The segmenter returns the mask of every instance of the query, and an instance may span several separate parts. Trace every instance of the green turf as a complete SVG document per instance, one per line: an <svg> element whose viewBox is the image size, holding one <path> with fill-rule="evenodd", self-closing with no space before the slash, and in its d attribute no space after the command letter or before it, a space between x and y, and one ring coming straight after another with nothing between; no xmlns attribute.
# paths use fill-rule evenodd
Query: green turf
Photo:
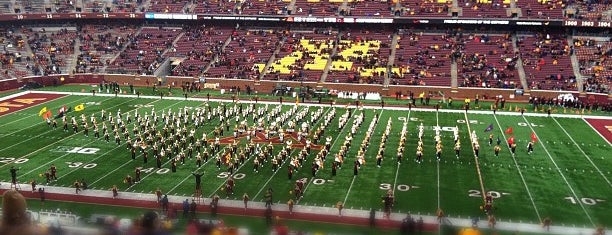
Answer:
<svg viewBox="0 0 612 235"><path fill-rule="evenodd" d="M256 96L259 100L266 100L279 101L280 97L267 93L262 93L247 95L245 91L238 94L226 92L222 94L219 90L205 89L200 92L187 93L188 97L207 97L208 94L212 98L223 98L228 99L235 98L245 100L255 99ZM431 100L429 105L426 105L417 98L415 103L417 107L424 107L431 108L440 103L440 108L445 109L464 109L463 102L464 97L452 97L455 99L452 104L442 103L442 96L435 95ZM518 112L517 108L524 108L527 113L544 113L550 106L540 106L538 110L534 109L533 105L523 102L514 102L509 99L503 109L500 106L499 110ZM40 90L77 92L89 92L93 89L98 90L97 85L94 86L85 84L79 85L73 84L53 87L51 86L38 89ZM164 92L164 96L184 97L184 93L179 89L174 88L171 93L167 88L158 89L154 92L152 88L138 87L133 88L143 95L148 95L159 96L159 92ZM491 110L492 105L496 102L488 100L480 100L477 106L472 99L470 106L472 110ZM410 102L406 99L399 100L394 97L382 97L386 105L407 106ZM320 99L324 103L329 103L333 101L339 104L353 104L356 102L351 99L339 99L330 95ZM552 113L574 114L578 110L572 109L565 109L551 106ZM612 116L612 112L605 112L598 110L585 110L585 114ZM361 100L362 103L373 105L380 105L382 101L370 100ZM287 96L283 97L284 102L295 102L295 98ZM129 87L124 86L120 89L126 90L129 94ZM318 99L314 98L309 102L318 102ZM445 102L448 100L446 96Z"/></svg>
<svg viewBox="0 0 612 235"><path fill-rule="evenodd" d="M612 192L606 180L610 177L611 162L605 153L611 149L582 119L509 116L405 111L352 110L352 117L343 129L338 130L338 120L348 109L336 108L336 116L326 128L326 134L334 137L332 148L325 162L325 166L313 179L310 169L316 150L311 155L300 170L289 181L286 161L277 172L272 172L269 162L257 173L252 171L252 157L236 172L245 178L236 179L235 195L228 195L232 199L239 199L243 193L248 193L253 201L262 201L264 189L274 188L274 201L284 203L294 196L290 192L296 179L307 178L306 195L298 204L330 207L344 201L346 208L382 210L381 196L389 189L394 189L396 197L395 212L433 215L439 206L448 216L457 217L484 216L479 206L483 204L480 182L470 144L469 129L478 133L481 148L479 161L483 188L500 197L495 199L497 219L537 223L540 218L550 216L558 224L589 226L596 224L612 225L612 221L608 215L612 208L608 201ZM20 181L36 179L41 183L44 179L38 176L53 163L58 166L60 180L50 183L57 186L70 186L75 180L86 179L91 188L108 189L117 184L121 191L152 193L158 187L172 195L193 195L193 177L190 172L198 168L192 158L184 165L179 164L177 173L155 169L143 174L143 182L130 187L122 182L125 176L134 172L135 167L156 168L152 155L145 166L140 155L132 161L123 141L120 145L95 139L91 131L89 136L49 128L37 115L40 106L28 109L0 117L0 141L4 144L0 151L0 170L6 170L11 166L21 166ZM139 107L139 113L150 112L153 106L158 113L171 108L175 111L185 106L199 107L203 102L123 98L69 96L44 104L54 111L63 104L70 105L91 102L82 113L88 117L93 113L98 117L101 108L114 113L119 109L124 113ZM331 177L331 164L351 127L354 119L360 111L365 114L364 122L357 130L344 165L335 177ZM226 181L224 166L219 171L212 159L198 170L206 172L203 188L203 196L218 194L225 198L225 193L220 189ZM380 117L366 151L366 164L361 168L357 177L353 177L352 161L376 112ZM392 120L382 168L377 168L375 156L388 120ZM424 161L421 165L414 162L417 139L417 128L421 123L425 126L424 141ZM490 124L494 125L493 136L502 138L502 152L496 158L487 143L489 134L482 131ZM402 165L395 161L403 121L399 119L407 119L408 134ZM501 133L509 126L513 127L518 146L516 155L513 159L504 144L507 137ZM442 161L435 161L434 128L437 124L443 128L441 132L444 149ZM524 123L535 123L533 129L540 138L532 155L525 154L525 146L533 130ZM454 155L452 131L446 131L455 126L459 128L462 150L458 159ZM96 154L65 153L66 147L100 148ZM220 124L216 119L196 131L197 138ZM563 130L567 132L578 143L583 154ZM11 176L2 173L0 180L8 181ZM314 112L318 107L299 107ZM331 110L325 106L322 118ZM313 129L323 124L319 121L313 124ZM292 106L283 106L281 113L286 111ZM164 161L164 168L169 169L169 163ZM68 115L81 115L75 111ZM279 151L280 145L275 147L275 153Z"/></svg>

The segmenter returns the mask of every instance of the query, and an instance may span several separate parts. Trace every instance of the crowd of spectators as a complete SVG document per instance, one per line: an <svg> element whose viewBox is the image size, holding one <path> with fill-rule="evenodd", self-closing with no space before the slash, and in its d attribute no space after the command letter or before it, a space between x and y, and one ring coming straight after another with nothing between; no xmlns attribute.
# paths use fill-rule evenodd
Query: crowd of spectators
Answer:
<svg viewBox="0 0 612 235"><path fill-rule="evenodd" d="M584 80L583 84L584 90L588 92L609 93L611 88L610 83L612 79L612 62L609 57L612 57L612 43L608 37L607 41L598 40L586 37L587 38L574 38L573 45L579 64L580 72Z"/></svg>
<svg viewBox="0 0 612 235"><path fill-rule="evenodd" d="M520 80L516 71L516 66L519 56L513 52L513 48L510 34L506 34L501 36L492 36L485 34L478 35L474 34L459 37L460 42L457 47L460 51L460 55L457 59L458 67L458 74L462 81L460 85L470 87L499 88L504 88L509 89L520 88Z"/></svg>
<svg viewBox="0 0 612 235"><path fill-rule="evenodd" d="M395 72L391 74L391 84L402 85L426 85L434 80L446 85L450 85L451 61L451 56L456 55L457 47L456 39L457 33L453 32L449 32L445 34L426 34L422 32L416 33L412 31L401 31L396 49L395 60L392 67L399 67L399 72Z"/></svg>
<svg viewBox="0 0 612 235"><path fill-rule="evenodd" d="M78 49L76 66L74 69L74 73L88 73L99 72L105 66L109 65L114 56L126 46L129 38L133 38L138 28L134 26L94 25L83 25L79 31L78 37L80 44Z"/></svg>
<svg viewBox="0 0 612 235"><path fill-rule="evenodd" d="M576 79L572 67L570 57L574 50L573 46L570 46L563 34L555 34L542 32L538 32L533 35L519 35L517 41L520 48L521 57L528 85L532 89L572 90L576 90Z"/></svg>
<svg viewBox="0 0 612 235"><path fill-rule="evenodd" d="M37 29L32 29L25 32L28 37L28 43L34 55L34 59L42 68L43 75L68 73L70 64L74 53L75 41L74 39L77 38L77 31L73 28L61 28L44 27Z"/></svg>

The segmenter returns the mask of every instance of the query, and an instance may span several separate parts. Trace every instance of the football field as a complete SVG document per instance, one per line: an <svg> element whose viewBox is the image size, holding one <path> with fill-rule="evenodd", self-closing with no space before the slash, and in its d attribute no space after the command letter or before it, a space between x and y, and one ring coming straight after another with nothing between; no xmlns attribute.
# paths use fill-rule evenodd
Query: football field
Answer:
<svg viewBox="0 0 612 235"><path fill-rule="evenodd" d="M35 180L45 186L44 173L54 164L58 171L57 179L47 185L71 187L75 181L85 179L89 188L109 190L114 184L123 192L153 193L157 188L170 195L189 196L194 194L194 171L203 172L202 195L240 200L245 192L254 201L263 201L267 190L273 189L275 203L284 203L292 198L296 180L304 180L303 197L296 202L300 205L331 207L341 201L347 209L383 209L382 197L391 189L395 199L393 212L434 215L439 207L447 216L455 218L483 217L484 195L493 197L493 212L498 220L536 224L548 216L558 225L593 227L599 225L612 226L612 197L610 144L605 138L612 124L612 117L553 116L500 112L420 109L337 106L287 103L283 105L245 102L237 103L178 98L93 96L86 94L53 96L49 94L34 93L28 95L37 97L7 97L2 102L10 105L0 117L0 181L11 182L10 167L16 167L18 180L23 184ZM318 143L313 143L311 151L289 180L288 167L293 161L279 161L279 170L273 171L271 161L263 163L256 173L253 168L254 157L248 157L231 176L224 163L217 169L215 157L226 157L219 150L198 168L195 158L187 158L184 164L178 162L176 172L171 171L171 160L163 159L162 167L158 169L151 147L147 145L148 162L144 164L142 150L133 161L122 133L117 145L109 121L110 142L94 137L92 125L86 137L81 127L77 133L62 130L62 118L56 119L58 126L55 130L38 115L44 106L52 112L52 120L63 106L74 108L82 103L84 110L67 112L68 122L73 115L79 122L82 114L89 123L92 113L100 123L102 110L114 116L120 110L124 122L129 112L133 122L125 126L132 140L137 139L133 132L136 114L150 116L188 111L187 117L199 111L205 116L212 110L243 110L244 114L230 116L222 123L216 111L197 128L191 122L185 126L188 134L192 128L198 140L205 132L211 145L215 128L224 128L227 120L231 125L220 137L221 149L235 141L240 150L249 143L244 135L238 134L234 139L234 127L244 122L248 128L259 124L253 117L258 110L265 130L279 117L285 116L286 120L275 124L286 131L284 141L290 140L294 143L288 151L289 159L300 154L305 139L312 139L315 131L320 128L325 131ZM272 133L267 140L257 133L250 139L264 147L272 142L274 157L287 145ZM351 132L354 132L341 168L332 177L332 164ZM329 135L331 148L314 176L311 167ZM423 129L423 162L415 162L420 125ZM135 168L142 169L141 182L130 186L123 181L128 174L134 177ZM364 160L355 176L353 164L363 142ZM298 141L297 134L303 122L308 122L309 131L305 138ZM436 160L436 132L440 133L442 147L441 160ZM235 180L234 195L226 195L225 186L230 176ZM404 126L405 142L401 163L396 160ZM454 133L458 133L461 149L456 157ZM507 144L508 138L514 138L516 153L512 154ZM377 155L384 144L383 162L377 167ZM533 153L527 154L527 143L536 139ZM474 154L473 141L477 141L480 147L478 158ZM493 150L498 138L501 143L498 157ZM160 119L159 123L151 125L161 132L164 122ZM292 133L288 131L291 122L297 125ZM387 129L389 134L384 143L382 136ZM607 133L597 133L598 125ZM489 135L493 137L493 144L489 145ZM344 116L347 124L339 125ZM475 133L477 140L471 138L471 133ZM172 158L178 154L168 153Z"/></svg>

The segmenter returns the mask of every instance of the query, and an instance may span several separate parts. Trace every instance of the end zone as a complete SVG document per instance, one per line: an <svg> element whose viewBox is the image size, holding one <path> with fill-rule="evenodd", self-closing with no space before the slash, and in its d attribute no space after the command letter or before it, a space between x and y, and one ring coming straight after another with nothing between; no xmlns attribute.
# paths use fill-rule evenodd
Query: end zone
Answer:
<svg viewBox="0 0 612 235"><path fill-rule="evenodd" d="M584 118L584 119L588 125L592 127L604 140L606 140L609 145L611 145L612 139L612 120L608 119L598 119Z"/></svg>
<svg viewBox="0 0 612 235"><path fill-rule="evenodd" d="M30 108L40 104L41 104L66 96L63 94L37 93L20 93L15 96L5 97L4 99L0 99L0 116L12 113L20 110Z"/></svg>

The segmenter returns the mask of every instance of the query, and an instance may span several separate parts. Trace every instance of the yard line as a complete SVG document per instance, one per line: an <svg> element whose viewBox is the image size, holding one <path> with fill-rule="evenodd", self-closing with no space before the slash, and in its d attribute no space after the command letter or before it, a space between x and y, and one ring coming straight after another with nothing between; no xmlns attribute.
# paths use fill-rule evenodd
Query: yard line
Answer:
<svg viewBox="0 0 612 235"><path fill-rule="evenodd" d="M602 135L602 133L601 133L591 125L591 123L587 121L584 117L580 118L589 125L597 134L611 146L612 146L612 142L611 144L610 142L607 138Z"/></svg>
<svg viewBox="0 0 612 235"><path fill-rule="evenodd" d="M120 169L123 169L124 166L132 162L130 161L126 161L126 162L120 166L115 168L115 169L110 172L99 178L97 180L90 184L90 186L98 182L107 177L116 171ZM162 99L158 99L148 103L138 108L144 107L145 105L149 105L156 102L161 100ZM167 108L173 107L173 106L183 102L185 101L180 101L178 102L166 107ZM141 179L141 181L148 176L154 173L156 171L153 171ZM154 112L156 113L165 111L165 108ZM168 161L161 166L164 166L171 161ZM141 154L137 155L139 156L143 155ZM131 186L127 188L131 188ZM137 107L136 111L138 109Z"/></svg>
<svg viewBox="0 0 612 235"><path fill-rule="evenodd" d="M469 120L467 116L467 110L464 114L465 119L467 128L468 128L468 133L471 145L472 145L472 151L474 158L478 176L481 189L483 202L486 203L486 192L484 187L484 183L483 181L479 163L478 158L475 153L474 145L471 128L469 124Z"/></svg>
<svg viewBox="0 0 612 235"><path fill-rule="evenodd" d="M398 161L396 164L396 171L393 186L393 194L395 193L397 180L400 166L400 164ZM409 109L408 114L406 118L406 127L407 127L406 131L408 131L408 124L410 119L411 109ZM401 137L401 134L400 135Z"/></svg>
<svg viewBox="0 0 612 235"><path fill-rule="evenodd" d="M347 200L351 190L356 177L354 174L352 181L346 194L345 198L343 202L343 205L345 205L346 201ZM384 111L384 109L382 109L378 119L379 121L381 116L382 118L382 114ZM369 144L366 148L365 153L369 148ZM388 120L390 120L393 118L391 117L390 116ZM349 124L347 120L347 125L346 123L345 127ZM373 133L376 128L375 126L373 130ZM369 124L368 126L365 128L369 128ZM364 113L364 117L365 119L365 115ZM375 124L378 125L378 124L379 123ZM343 131L339 132L342 133L342 132ZM336 141L338 139L337 137ZM335 145L335 140L334 143ZM353 116L352 114L351 116ZM371 124L371 121L370 122Z"/></svg>
<svg viewBox="0 0 612 235"><path fill-rule="evenodd" d="M319 125L322 120L326 117L326 114L333 108L328 108L320 117L318 121L313 126L313 130L314 128L314 127ZM302 193L302 195L305 195L305 193L309 186L312 181L314 181L314 177L311 177L308 181ZM302 199L300 198L299 198L296 203L297 204ZM334 143L335 144L334 142L332 145L332 147Z"/></svg>
<svg viewBox="0 0 612 235"><path fill-rule="evenodd" d="M542 221L542 219L535 203L533 197L531 193L524 177L516 159L514 155L511 151L510 148L506 148L510 153L516 167L518 171L520 177L526 190L532 205L535 211L538 218L538 221ZM501 131L504 140L508 140L504 132L502 127L499 122L495 114L493 116L497 124L497 125Z"/></svg>
<svg viewBox="0 0 612 235"><path fill-rule="evenodd" d="M24 158L40 151L49 147L54 146L55 146L55 144L68 139L78 134L80 134L80 132L78 133L73 133L73 134L58 140L48 145L38 149L25 155L20 157L14 160L24 159L22 158ZM131 99L129 100L120 104L111 107L115 107L127 102L128 102L134 99ZM1 166L0 165L0 169L1 169L6 166L7 166L11 164L6 164ZM89 145L90 143L86 144ZM39 135L40 137L40 134Z"/></svg>
<svg viewBox="0 0 612 235"><path fill-rule="evenodd" d="M557 118L552 117L552 118L563 131L571 140L578 148L580 151L584 156L593 166L599 173L608 184L611 188L612 186L612 184L599 168L593 162L588 156L566 130L556 119Z"/></svg>
<svg viewBox="0 0 612 235"><path fill-rule="evenodd" d="M263 187L261 187L257 193L253 198L253 199L257 198L257 197L266 186L272 179L276 173L275 171L274 174L266 182ZM314 129L314 127L318 125L326 116L325 115L333 108L329 108L325 113L321 114L318 121L317 122L312 128ZM312 178L308 183L306 186L306 188L308 188L308 184L314 180L314 177L312 177ZM334 143L335 145L335 139L333 144L332 142L332 148ZM347 123L345 126L348 125L348 120ZM351 119L352 117L354 115L351 115ZM303 192L302 195L304 194ZM290 158L289 160L291 160ZM305 189L304 191L306 191ZM336 139L337 141L337 138ZM293 151L292 152L293 154Z"/></svg>
<svg viewBox="0 0 612 235"><path fill-rule="evenodd" d="M41 164L40 166L34 169L29 171L22 175L22 176L27 175L41 168L46 166L46 164ZM71 154L72 153L67 153L59 157L52 159L55 161L62 159L67 156ZM134 99L130 99L126 101L119 104L115 105L110 108L113 108L119 106L132 100ZM82 146L84 147L88 146L98 140L96 139L95 139ZM80 132L78 132L71 135L69 137L62 139L64 140L69 138L75 135L80 134L82 133Z"/></svg>
<svg viewBox="0 0 612 235"><path fill-rule="evenodd" d="M440 162L438 161L436 161L437 169L437 209L441 209L440 190L440 173L439 168ZM439 112L440 111L436 110L436 128L439 128ZM440 225L441 224L437 225L440 226ZM440 227L437 228L440 229Z"/></svg>
<svg viewBox="0 0 612 235"><path fill-rule="evenodd" d="M282 168L283 170L283 166L286 162L290 162L291 160L290 158L293 153L294 153L296 149L294 149L293 148L292 153L290 153L286 160L280 164L278 168L272 175L264 184L258 192L253 198L257 198L257 197L274 177ZM219 186L222 187L223 185ZM243 165L245 165L244 163Z"/></svg>
<svg viewBox="0 0 612 235"><path fill-rule="evenodd" d="M539 142L546 153L563 179L570 190L574 198L579 198L574 190L554 160L542 141L539 141ZM585 214L593 226L595 226L596 225L587 211L583 204L584 203L578 203L581 207L585 213ZM531 130L534 135L535 135L537 139L542 140L535 131L531 125L527 125ZM531 123L525 118L527 117L523 116L522 117L526 123Z"/></svg>
<svg viewBox="0 0 612 235"><path fill-rule="evenodd" d="M30 108L37 107L40 105L54 101L55 101L68 97L66 96L55 99L53 99L27 108L19 110L13 113L17 113L25 110ZM32 116L33 115L28 115L24 117L13 121L2 124L0 127L3 127L11 124L22 120L27 118L31 118ZM80 100L87 98L88 97L83 97L71 102L68 103L72 103L77 102ZM20 131L23 131L24 129L7 134L2 134L5 136L13 134ZM29 128L33 127L35 125L28 127Z"/></svg>
<svg viewBox="0 0 612 235"><path fill-rule="evenodd" d="M342 205L345 205L348 198L350 192L352 188L356 178L356 176L354 175L348 190L345 197Z"/></svg>
<svg viewBox="0 0 612 235"><path fill-rule="evenodd" d="M35 138L39 138L41 136L50 132L54 131L54 129L50 129L42 133L39 133L39 134L14 144L0 149L0 152L11 148L24 142L26 142L30 140ZM24 129L21 129L6 135L4 136L8 136L18 132L20 132L44 123L40 123L31 126ZM71 102L69 103L73 103L75 102ZM23 119L18 119L20 120L24 119L22 118ZM79 99L80 100L84 98ZM83 97L86 98L88 97ZM107 100L109 99L104 99ZM18 121L17 119L16 121Z"/></svg>

